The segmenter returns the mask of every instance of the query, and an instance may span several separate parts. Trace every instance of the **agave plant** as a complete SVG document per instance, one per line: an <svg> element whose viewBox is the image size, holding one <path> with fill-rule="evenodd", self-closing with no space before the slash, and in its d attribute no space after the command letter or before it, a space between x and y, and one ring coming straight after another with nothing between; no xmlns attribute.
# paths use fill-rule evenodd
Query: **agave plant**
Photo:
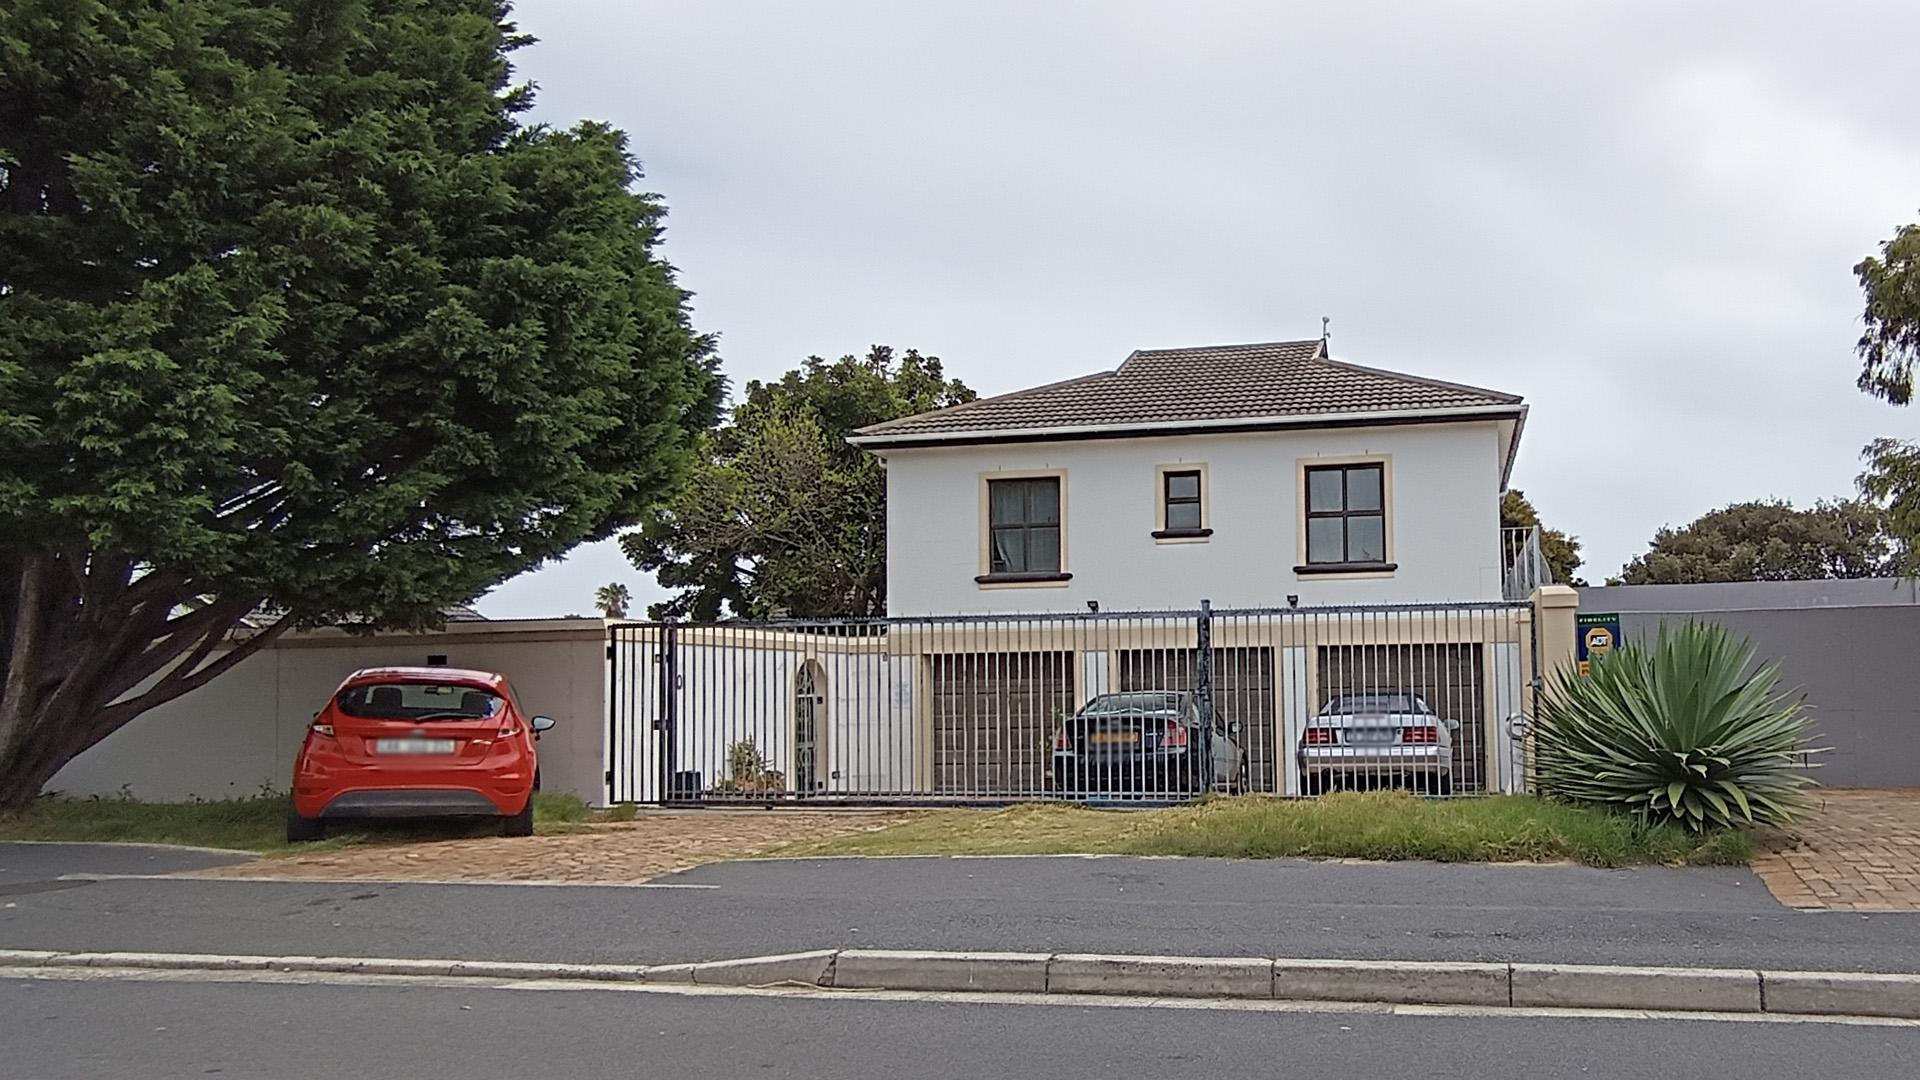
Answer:
<svg viewBox="0 0 1920 1080"><path fill-rule="evenodd" d="M1789 822L1809 807L1807 761L1811 723L1802 697L1780 691L1777 664L1747 674L1753 646L1713 623L1688 623L1662 627L1653 644L1625 643L1594 661L1588 677L1562 668L1544 693L1535 730L1537 779L1542 793L1565 800L1613 805L1632 810L1648 822L1677 821L1692 829Z"/></svg>

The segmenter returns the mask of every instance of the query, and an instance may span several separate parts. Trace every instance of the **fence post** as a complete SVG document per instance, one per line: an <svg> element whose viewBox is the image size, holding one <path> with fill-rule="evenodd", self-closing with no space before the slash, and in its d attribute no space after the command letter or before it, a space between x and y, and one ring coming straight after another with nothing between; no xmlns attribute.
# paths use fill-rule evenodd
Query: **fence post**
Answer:
<svg viewBox="0 0 1920 1080"><path fill-rule="evenodd" d="M1211 619L1212 615L1210 599L1201 599L1197 622L1196 654L1194 684L1202 724L1209 729L1212 725L1213 717Z"/></svg>
<svg viewBox="0 0 1920 1080"><path fill-rule="evenodd" d="M679 726L678 715L677 629L672 623L663 623L659 637L659 652L655 659L659 667L660 713L654 725L660 733L660 762L658 782L659 797L662 802L672 799L678 794L673 787L677 765L676 746Z"/></svg>

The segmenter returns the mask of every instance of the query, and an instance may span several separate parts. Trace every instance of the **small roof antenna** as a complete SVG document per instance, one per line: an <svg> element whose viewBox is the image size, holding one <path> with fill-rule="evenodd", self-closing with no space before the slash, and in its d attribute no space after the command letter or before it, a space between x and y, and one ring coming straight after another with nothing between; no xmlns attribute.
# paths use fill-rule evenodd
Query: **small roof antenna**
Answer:
<svg viewBox="0 0 1920 1080"><path fill-rule="evenodd" d="M1321 348L1322 355L1328 355L1328 345L1330 341L1330 316L1322 316L1322 326Z"/></svg>

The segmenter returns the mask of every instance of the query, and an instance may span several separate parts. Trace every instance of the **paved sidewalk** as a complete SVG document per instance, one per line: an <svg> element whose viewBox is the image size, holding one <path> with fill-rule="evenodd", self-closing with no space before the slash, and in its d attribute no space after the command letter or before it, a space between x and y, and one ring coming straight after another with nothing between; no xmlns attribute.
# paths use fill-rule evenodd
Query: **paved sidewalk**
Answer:
<svg viewBox="0 0 1920 1080"><path fill-rule="evenodd" d="M466 838L348 848L259 860L205 870L199 876L275 880L349 880L375 882L536 882L628 884L722 859L741 857L785 843L883 828L911 817L911 812L829 811L661 811L643 811L633 822L595 824L583 832L527 838Z"/></svg>
<svg viewBox="0 0 1920 1080"><path fill-rule="evenodd" d="M1920 912L1920 789L1826 789L1819 793L1824 806L1754 862L1753 869L1782 903L1798 909L1879 912L1899 911Z"/></svg>

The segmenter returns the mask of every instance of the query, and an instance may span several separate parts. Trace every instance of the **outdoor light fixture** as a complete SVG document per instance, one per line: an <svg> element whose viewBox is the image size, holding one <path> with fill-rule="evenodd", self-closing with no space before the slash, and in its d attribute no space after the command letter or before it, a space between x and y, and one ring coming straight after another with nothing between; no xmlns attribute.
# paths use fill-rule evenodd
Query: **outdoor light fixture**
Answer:
<svg viewBox="0 0 1920 1080"><path fill-rule="evenodd" d="M1289 607L1299 607L1299 596L1296 594L1289 594L1286 598Z"/></svg>
<svg viewBox="0 0 1920 1080"><path fill-rule="evenodd" d="M1099 601L1095 599L1090 599L1085 602L1089 613L1098 613L1100 609Z"/></svg>

